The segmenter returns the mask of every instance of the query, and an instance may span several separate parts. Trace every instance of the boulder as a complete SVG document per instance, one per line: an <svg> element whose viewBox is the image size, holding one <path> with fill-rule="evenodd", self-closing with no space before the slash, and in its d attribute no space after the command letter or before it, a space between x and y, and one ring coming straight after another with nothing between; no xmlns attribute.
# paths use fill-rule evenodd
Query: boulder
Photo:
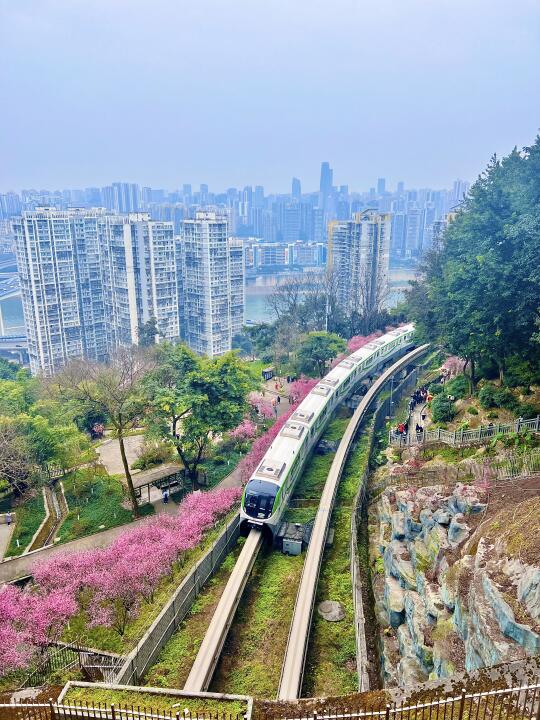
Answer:
<svg viewBox="0 0 540 720"><path fill-rule="evenodd" d="M432 669L433 665L432 650L425 644L425 632L429 625L427 618L424 604L419 594L413 591L408 591L405 596L405 606L406 622L412 641L414 653L428 673Z"/></svg>
<svg viewBox="0 0 540 720"><path fill-rule="evenodd" d="M414 569L406 546L401 541L393 540L386 548L383 556L385 573L399 580L402 586L411 590L416 588L416 581Z"/></svg>
<svg viewBox="0 0 540 720"><path fill-rule="evenodd" d="M398 581L392 577L387 577L385 581L385 592L384 590L385 605L391 627L398 628L401 624L405 622L405 608L404 604L405 596L405 592Z"/></svg>
<svg viewBox="0 0 540 720"><path fill-rule="evenodd" d="M318 604L318 613L326 620L332 622L337 622L342 621L345 617L345 612L342 605L336 601L325 600Z"/></svg>
<svg viewBox="0 0 540 720"><path fill-rule="evenodd" d="M442 508L438 508L433 514L433 520L437 523L444 526L448 526L451 520L451 516L449 511Z"/></svg>
<svg viewBox="0 0 540 720"><path fill-rule="evenodd" d="M419 514L420 522L427 532L434 526L435 522L432 511L429 509L422 509Z"/></svg>
<svg viewBox="0 0 540 720"><path fill-rule="evenodd" d="M467 540L470 534L470 528L465 521L464 515L458 512L452 519L448 528L448 539L452 547L455 548Z"/></svg>
<svg viewBox="0 0 540 720"><path fill-rule="evenodd" d="M392 526L392 538L399 540L404 540L407 533L406 532L405 515L402 511L397 511L392 514L391 524Z"/></svg>
<svg viewBox="0 0 540 720"><path fill-rule="evenodd" d="M401 659L398 664L397 671L398 682L400 686L406 688L417 685L426 681L429 676L420 663L415 657L408 656Z"/></svg>

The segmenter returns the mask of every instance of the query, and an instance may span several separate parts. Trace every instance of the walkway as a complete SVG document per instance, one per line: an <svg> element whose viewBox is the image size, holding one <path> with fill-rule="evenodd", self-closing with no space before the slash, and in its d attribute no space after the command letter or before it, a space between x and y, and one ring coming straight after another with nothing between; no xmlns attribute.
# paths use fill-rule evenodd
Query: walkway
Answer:
<svg viewBox="0 0 540 720"><path fill-rule="evenodd" d="M5 522L0 525L0 561L4 556L6 552L9 545L14 526L14 524L8 525Z"/></svg>

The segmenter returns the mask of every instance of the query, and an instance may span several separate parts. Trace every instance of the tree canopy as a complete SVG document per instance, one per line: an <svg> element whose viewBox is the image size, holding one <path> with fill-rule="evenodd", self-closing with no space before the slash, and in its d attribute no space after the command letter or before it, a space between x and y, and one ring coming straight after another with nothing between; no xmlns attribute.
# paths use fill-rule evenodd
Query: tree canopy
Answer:
<svg viewBox="0 0 540 720"><path fill-rule="evenodd" d="M327 363L346 349L346 344L344 340L336 334L322 331L312 331L302 338L298 352L298 358L301 369L309 372L316 368L321 378L325 373Z"/></svg>
<svg viewBox="0 0 540 720"><path fill-rule="evenodd" d="M197 482L199 466L213 437L233 429L241 422L247 408L247 394L256 385L253 376L242 361L232 352L216 358L199 357L185 346L165 343L159 346L156 367L145 379L145 393L148 410L148 420L155 434L172 442L192 482Z"/></svg>
<svg viewBox="0 0 540 720"><path fill-rule="evenodd" d="M536 365L540 357L538 345L534 341L540 303L540 150L540 137L533 145L518 153L517 149L501 160L494 157L472 187L461 208L444 233L442 247L424 258L422 279L415 282L408 296L409 312L423 338L437 342L450 352L469 361L473 382L476 367L480 364L485 368L495 367L503 380L507 367L520 355L525 355Z"/></svg>

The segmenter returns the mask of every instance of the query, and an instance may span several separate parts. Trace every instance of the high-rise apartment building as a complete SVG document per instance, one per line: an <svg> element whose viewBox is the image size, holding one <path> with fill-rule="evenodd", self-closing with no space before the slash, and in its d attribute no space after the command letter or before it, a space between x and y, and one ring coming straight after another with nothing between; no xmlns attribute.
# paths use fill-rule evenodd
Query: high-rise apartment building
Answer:
<svg viewBox="0 0 540 720"><path fill-rule="evenodd" d="M391 227L391 214L379 214L376 210L369 209L354 215L351 221L333 221L328 224L328 267L334 270L337 276L338 290L338 298L344 309L348 311L356 309L360 312L368 311L375 307L379 306L387 288L388 282Z"/></svg>
<svg viewBox="0 0 540 720"><path fill-rule="evenodd" d="M229 238L227 216L214 211L198 211L194 219L185 220L179 248L181 259L183 290L183 337L189 346L198 353L211 356L220 355L231 349L233 334L239 330L243 321L244 256L237 238ZM243 289L241 295L239 289L240 283Z"/></svg>
<svg viewBox="0 0 540 720"><path fill-rule="evenodd" d="M13 223L31 370L49 375L57 371L71 358L85 357L103 362L117 346L137 344L139 327L151 318L156 318L160 336L173 340L179 336L180 301L177 288L175 243L172 223L151 222L147 214L116 215L103 210L38 208L34 211L26 211Z"/></svg>

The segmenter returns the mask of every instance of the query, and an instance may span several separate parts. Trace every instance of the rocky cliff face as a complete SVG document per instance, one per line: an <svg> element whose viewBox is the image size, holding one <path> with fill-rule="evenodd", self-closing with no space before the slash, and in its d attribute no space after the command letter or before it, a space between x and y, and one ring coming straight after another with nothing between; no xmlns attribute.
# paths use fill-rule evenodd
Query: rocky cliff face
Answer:
<svg viewBox="0 0 540 720"><path fill-rule="evenodd" d="M381 630L382 660L385 686L406 686L430 679L451 677L454 673L522 659L540 652L540 496L515 504L510 508L489 514L487 489L458 483L452 488L440 485L402 490L386 489L370 511L370 552L376 611ZM490 499L499 490L492 489Z"/></svg>

